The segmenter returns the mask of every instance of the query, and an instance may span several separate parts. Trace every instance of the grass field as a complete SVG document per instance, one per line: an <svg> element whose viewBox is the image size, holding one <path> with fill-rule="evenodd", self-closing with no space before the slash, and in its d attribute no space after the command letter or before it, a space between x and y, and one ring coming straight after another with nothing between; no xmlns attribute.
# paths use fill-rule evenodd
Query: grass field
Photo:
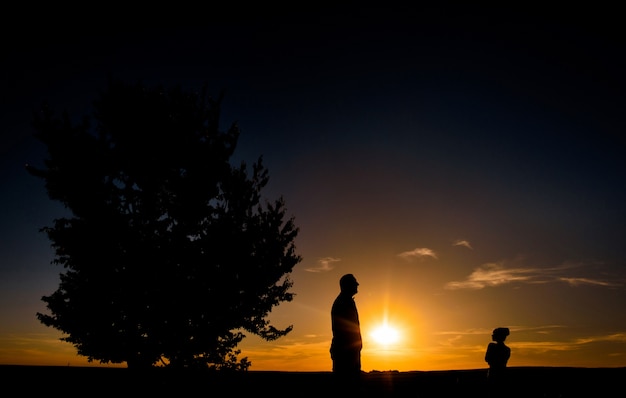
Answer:
<svg viewBox="0 0 626 398"><path fill-rule="evenodd" d="M88 396L163 396L185 397L189 396L260 397L317 397L328 398L342 395L337 393L331 372L275 372L253 371L225 374L190 372L175 373L165 369L156 369L146 372L136 372L122 368L19 366L0 365L0 375L5 391L11 391L10 396L40 394L69 397ZM512 367L508 369L509 377L503 397L619 397L625 395L626 368L574 368ZM397 372L377 372L363 373L360 388L349 395L356 397L490 397L486 382L486 369L466 370Z"/></svg>

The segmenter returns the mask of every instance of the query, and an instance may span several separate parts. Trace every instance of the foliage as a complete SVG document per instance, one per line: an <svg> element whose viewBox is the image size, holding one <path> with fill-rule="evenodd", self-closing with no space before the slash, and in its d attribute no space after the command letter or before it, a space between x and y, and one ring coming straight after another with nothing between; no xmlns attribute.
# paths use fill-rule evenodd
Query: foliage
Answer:
<svg viewBox="0 0 626 398"><path fill-rule="evenodd" d="M63 340L73 344L80 355L105 363L127 363L128 367L146 368L162 363L170 367L247 368L250 364L245 357L237 364L238 345L249 331L269 341L285 336L293 328L277 329L266 319L273 307L292 299L290 273L301 259L295 252L294 240L299 232L292 218L286 219L286 207L282 197L272 201L263 199L261 193L270 178L260 156L250 169L244 161L236 167L229 164L239 137L238 125L233 124L224 133L219 126L221 97L215 100L207 96L205 88L200 93L111 82L95 103L93 117L74 124L66 113L57 118L47 105L34 117L35 136L48 147L48 157L41 168L26 166L31 174L44 180L49 197L64 204L72 216L55 219L53 225L44 228L55 250L54 263L64 267L58 289L50 295L43 297L50 314L37 313L40 322L64 332Z"/></svg>

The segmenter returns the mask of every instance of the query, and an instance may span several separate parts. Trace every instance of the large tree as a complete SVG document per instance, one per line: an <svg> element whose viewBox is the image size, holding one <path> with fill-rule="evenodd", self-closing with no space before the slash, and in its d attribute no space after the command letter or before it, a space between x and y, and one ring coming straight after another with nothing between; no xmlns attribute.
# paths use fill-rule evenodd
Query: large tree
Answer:
<svg viewBox="0 0 626 398"><path fill-rule="evenodd" d="M78 354L102 363L127 363L127 367L140 368L164 364L171 367L247 368L250 364L247 358L239 359L238 345L248 331L270 341L290 333L292 326L281 329L274 327L267 318L273 307L292 299L290 272L301 259L295 252L294 240L299 232L292 218L287 218L283 197L269 201L260 194L268 182L268 173L260 156L250 167L243 162L235 166L230 163L240 134L236 123L223 132L219 121L221 97L216 100L207 95L206 89L196 92L111 82L94 103L93 114L79 122L73 121L67 113L57 117L46 105L34 117L35 136L48 147L48 155L41 167L26 167L31 174L44 180L49 197L64 204L70 215L54 220L53 225L44 228L55 251L54 263L64 267L57 291L42 298L49 312L36 314L40 322L64 332L63 340L75 345Z"/></svg>

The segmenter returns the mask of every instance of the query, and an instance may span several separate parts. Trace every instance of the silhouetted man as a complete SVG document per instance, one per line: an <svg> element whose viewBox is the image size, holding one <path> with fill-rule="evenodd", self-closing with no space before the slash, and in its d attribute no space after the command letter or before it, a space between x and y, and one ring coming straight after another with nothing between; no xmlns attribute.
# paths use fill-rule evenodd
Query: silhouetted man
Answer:
<svg viewBox="0 0 626 398"><path fill-rule="evenodd" d="M330 350L331 358L333 362L333 372L341 381L350 384L359 382L361 371L361 356L362 343L358 313L353 297L357 293L359 285L355 277L351 274L346 274L339 280L340 288L340 292L333 304L331 311L332 328L333 336Z"/></svg>

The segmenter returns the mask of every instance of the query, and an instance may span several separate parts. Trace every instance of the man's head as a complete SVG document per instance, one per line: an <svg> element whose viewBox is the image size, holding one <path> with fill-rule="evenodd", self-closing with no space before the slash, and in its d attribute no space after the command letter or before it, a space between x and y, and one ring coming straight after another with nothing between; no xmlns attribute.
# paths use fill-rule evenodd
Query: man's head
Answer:
<svg viewBox="0 0 626 398"><path fill-rule="evenodd" d="M357 293L359 284L353 274L347 274L343 276L342 276L339 281L341 290L342 292L352 294L352 295Z"/></svg>

